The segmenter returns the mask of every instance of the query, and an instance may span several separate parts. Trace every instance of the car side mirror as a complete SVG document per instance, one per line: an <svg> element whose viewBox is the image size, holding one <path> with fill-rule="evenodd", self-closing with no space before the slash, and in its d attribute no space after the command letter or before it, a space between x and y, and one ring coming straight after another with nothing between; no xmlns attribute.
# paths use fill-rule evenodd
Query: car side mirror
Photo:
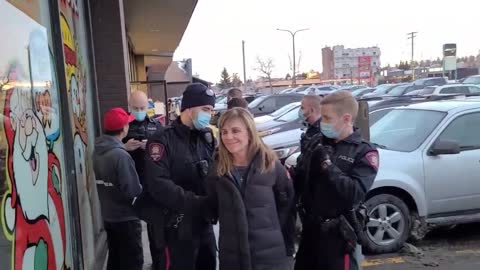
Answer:
<svg viewBox="0 0 480 270"><path fill-rule="evenodd" d="M258 108L259 111L264 111L262 110L266 107L263 105L259 107Z"/></svg>
<svg viewBox="0 0 480 270"><path fill-rule="evenodd" d="M460 145L455 141L444 140L440 140L435 142L429 151L429 154L434 156L439 155L459 154L461 152L460 149Z"/></svg>

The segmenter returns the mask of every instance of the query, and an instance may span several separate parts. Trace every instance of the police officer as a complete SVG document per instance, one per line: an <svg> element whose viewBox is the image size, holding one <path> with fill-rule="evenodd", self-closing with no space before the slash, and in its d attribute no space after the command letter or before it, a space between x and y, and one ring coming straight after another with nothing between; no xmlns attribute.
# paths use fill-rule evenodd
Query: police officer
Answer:
<svg viewBox="0 0 480 270"><path fill-rule="evenodd" d="M317 95L306 95L302 100L299 112L300 119L304 121L307 126L306 131L301 135L300 145L301 153L305 151L306 146L311 139L316 135L320 134L320 130L321 110L320 112L322 98ZM295 235L297 213L295 205L298 204L299 199L298 194L302 188L302 185L305 180L305 177L299 166L290 169L290 174L293 180L294 188L296 192L295 200L295 204L292 208L292 213L289 217L287 224L287 229L289 233L285 234L287 249L287 255L293 255L295 251L295 238L290 237ZM297 161L297 164L301 164L302 155L300 155Z"/></svg>
<svg viewBox="0 0 480 270"><path fill-rule="evenodd" d="M168 248L170 270L214 270L216 266L216 245L211 222L201 217L206 193L204 181L208 171L208 166L212 163L212 159L215 143L212 132L208 127L215 102L215 97L213 91L202 84L195 83L188 86L183 94L180 117L170 127L166 127L149 139L147 144L145 190L159 207L157 213L163 213L163 219L156 222L155 227L157 237L166 236L164 240Z"/></svg>
<svg viewBox="0 0 480 270"><path fill-rule="evenodd" d="M136 167L141 183L143 182L144 174L144 160L146 143L148 138L161 128L161 123L147 116L147 111L149 103L148 99L145 93L141 91L133 91L129 100L129 109L135 119L129 126L129 131L126 138L123 141L126 149L131 155L135 162Z"/></svg>
<svg viewBox="0 0 480 270"><path fill-rule="evenodd" d="M355 260L355 252L358 234L364 224L357 212L357 206L363 202L367 191L371 188L379 165L378 152L371 144L363 140L359 130L354 128L353 124L358 112L358 103L349 91L339 91L326 96L321 103L321 134L308 143L302 166L305 171L307 180L300 194L302 204L303 220L303 230L295 265L295 270L314 269L336 270L345 269L360 269L360 261Z"/></svg>
<svg viewBox="0 0 480 270"><path fill-rule="evenodd" d="M135 91L130 95L129 102L129 108L131 113L134 117L134 121L130 123L127 136L123 140L125 148L130 154L134 161L136 170L139 177L140 183L144 183L144 160L146 143L148 138L161 128L161 124L157 121L147 116L147 111L149 103L148 99L145 93L141 91ZM164 263L159 261L160 256L154 256L154 254L160 254L163 252L161 247L156 246L154 241L152 241L153 237L152 226L147 223L147 229L150 246L150 252L152 255L152 261L153 269L158 269L157 265Z"/></svg>

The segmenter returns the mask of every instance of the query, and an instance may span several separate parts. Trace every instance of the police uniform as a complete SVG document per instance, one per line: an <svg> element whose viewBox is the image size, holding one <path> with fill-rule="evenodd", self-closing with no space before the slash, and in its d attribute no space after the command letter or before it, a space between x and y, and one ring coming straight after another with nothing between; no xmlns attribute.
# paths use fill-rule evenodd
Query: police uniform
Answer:
<svg viewBox="0 0 480 270"><path fill-rule="evenodd" d="M367 192L371 187L376 176L379 164L378 153L375 147L362 139L359 129L355 129L351 135L340 142L336 142L319 134L315 143L308 146L312 152L303 163L308 165L306 170L308 175L305 186L301 192L302 210L304 215L302 237L296 259L295 270L310 269L335 270L346 269L359 269L357 262L353 259L351 250L347 253L348 245L352 243L345 240L339 227L342 217L346 216L358 205L364 201Z"/></svg>
<svg viewBox="0 0 480 270"><path fill-rule="evenodd" d="M146 140L153 135L156 131L161 129L162 125L157 121L147 116L143 121L139 121L135 120L129 125L129 130L127 136L123 141L123 143L127 143L130 139L134 139L139 141ZM143 183L144 173L144 163L145 150L140 148L129 152L135 162L136 169L139 176L140 182Z"/></svg>
<svg viewBox="0 0 480 270"><path fill-rule="evenodd" d="M154 215L163 217L155 220L156 241L165 243L168 249L169 270L216 270L216 244L211 221L204 218L203 211L206 204L206 187L204 182L208 172L208 168L212 163L212 158L215 147L215 141L211 129L207 128L199 130L190 128L182 123L180 116L171 126L163 128L160 132L155 133L147 142L147 153L145 157L146 167L145 183L144 188L157 207ZM182 101L182 110L189 104L188 108L210 104L214 105L215 100L213 95L204 103L200 99L205 98L202 88L194 89L194 94L186 96L188 86ZM160 269L166 269L166 265L162 265Z"/></svg>
<svg viewBox="0 0 480 270"><path fill-rule="evenodd" d="M134 139L138 141L146 140L153 135L156 131L161 129L162 125L157 121L149 117L147 115L143 121L139 121L135 120L129 124L129 130L127 136L123 139L123 143L127 143L130 139ZM140 181L143 185L144 180L145 154L145 149L139 148L133 151L128 151L134 161L136 170ZM151 254L158 254L162 252L162 247L156 246L154 241L152 241L153 235L152 226L149 224L147 224L147 230L149 241ZM162 263L160 262L156 262L157 258L154 256L152 256L153 265Z"/></svg>

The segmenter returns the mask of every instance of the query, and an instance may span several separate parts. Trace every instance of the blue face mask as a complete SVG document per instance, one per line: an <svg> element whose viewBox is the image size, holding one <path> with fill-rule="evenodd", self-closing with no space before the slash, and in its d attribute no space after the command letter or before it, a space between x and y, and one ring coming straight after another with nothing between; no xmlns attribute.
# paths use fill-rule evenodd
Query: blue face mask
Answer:
<svg viewBox="0 0 480 270"><path fill-rule="evenodd" d="M146 111L134 111L136 112L132 112L133 116L134 116L135 120L139 121L143 121L146 117Z"/></svg>
<svg viewBox="0 0 480 270"><path fill-rule="evenodd" d="M201 130L209 126L211 118L211 114L207 112L201 111L197 114L197 115L195 119L193 119L193 123L194 127L198 130Z"/></svg>
<svg viewBox="0 0 480 270"><path fill-rule="evenodd" d="M328 124L323 122L320 123L321 127L321 132L328 138L333 139L337 139L339 136L339 132L335 130L332 124Z"/></svg>

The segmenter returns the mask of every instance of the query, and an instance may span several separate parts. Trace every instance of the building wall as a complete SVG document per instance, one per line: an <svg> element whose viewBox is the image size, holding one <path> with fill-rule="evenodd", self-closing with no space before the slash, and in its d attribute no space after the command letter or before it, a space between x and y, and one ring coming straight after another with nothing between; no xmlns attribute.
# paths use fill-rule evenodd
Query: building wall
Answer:
<svg viewBox="0 0 480 270"><path fill-rule="evenodd" d="M354 49L346 48L342 45L333 47L334 67L334 75L336 79L345 78L363 78L368 77L367 74L371 74L371 76L379 71L381 66L380 60L381 54L380 48L376 47L362 48L356 48ZM364 65L360 64L364 60L370 62Z"/></svg>
<svg viewBox="0 0 480 270"><path fill-rule="evenodd" d="M335 78L334 69L334 62L333 51L330 47L326 47L322 49L322 64L323 68L322 75L322 79L327 80L333 79Z"/></svg>

